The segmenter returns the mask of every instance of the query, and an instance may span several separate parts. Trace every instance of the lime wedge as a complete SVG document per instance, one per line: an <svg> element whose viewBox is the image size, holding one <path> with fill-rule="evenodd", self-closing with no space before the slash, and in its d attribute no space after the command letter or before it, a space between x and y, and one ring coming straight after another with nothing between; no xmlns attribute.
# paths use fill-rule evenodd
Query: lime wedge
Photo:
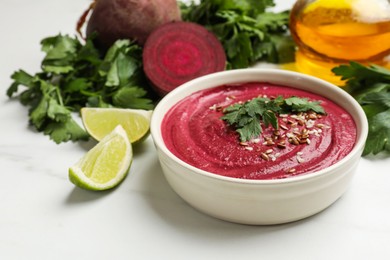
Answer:
<svg viewBox="0 0 390 260"><path fill-rule="evenodd" d="M69 168L69 178L72 183L82 188L90 190L106 190L117 186L126 176L131 165L133 156L132 151L132 147L128 139L126 132L120 124L112 132L107 135L95 146L90 150L75 164Z"/></svg>
<svg viewBox="0 0 390 260"><path fill-rule="evenodd" d="M151 110L132 109L112 108L95 108L85 107L81 109L82 122L87 132L94 138L99 141L114 129L117 125L121 125L126 130L130 143L136 143L145 139L150 134L150 120L152 112Z"/></svg>

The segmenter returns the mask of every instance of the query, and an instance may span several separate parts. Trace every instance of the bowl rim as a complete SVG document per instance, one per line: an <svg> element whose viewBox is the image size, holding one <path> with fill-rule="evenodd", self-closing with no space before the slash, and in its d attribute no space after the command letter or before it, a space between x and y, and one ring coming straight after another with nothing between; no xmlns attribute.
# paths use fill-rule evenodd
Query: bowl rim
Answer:
<svg viewBox="0 0 390 260"><path fill-rule="evenodd" d="M188 168L192 174L199 174L205 177L217 180L231 183L257 185L292 184L290 183L302 182L320 177L324 175L330 175L336 169L343 166L345 164L359 153L360 157L365 144L368 133L368 122L365 114L359 103L353 97L340 87L317 77L305 74L299 72L283 70L274 68L247 68L243 69L235 69L218 72L199 77L189 81L177 87L162 98L156 106L152 114L150 128L152 138L156 148L162 152L184 168ZM281 75L307 81L311 81L316 84L332 90L345 99L353 106L352 110L356 111L357 117L360 121L360 130L355 118L354 119L358 132L356 141L352 149L345 157L333 164L323 169L296 176L280 179L261 180L257 179L243 179L225 176L203 170L196 167L185 162L172 153L166 146L161 134L161 124L165 115L159 115L159 111L164 104L183 92L185 92L184 96L180 98L175 102L168 105L167 111L175 105L179 101L195 92L202 90L219 86L225 84L236 84L256 81L247 81L243 80L223 83L200 88L193 90L186 91L192 87L211 80L222 79L226 76L239 76L252 73L257 74L262 74ZM339 103L335 100L328 98L351 113L351 109ZM323 96L315 91L302 89ZM270 80L266 81L262 82L266 82L275 83ZM289 87L287 81L285 86ZM155 122L160 119L160 123Z"/></svg>

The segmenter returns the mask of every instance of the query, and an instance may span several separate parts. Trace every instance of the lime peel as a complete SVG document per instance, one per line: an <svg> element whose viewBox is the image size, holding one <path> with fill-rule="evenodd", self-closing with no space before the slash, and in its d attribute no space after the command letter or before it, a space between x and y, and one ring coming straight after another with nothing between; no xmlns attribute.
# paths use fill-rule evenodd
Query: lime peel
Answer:
<svg viewBox="0 0 390 260"><path fill-rule="evenodd" d="M69 168L69 178L72 183L81 188L89 190L106 190L115 187L124 180L128 173L133 159L132 146L129 140L126 132L120 124L113 131L106 136L95 146L90 150L75 164Z"/></svg>
<svg viewBox="0 0 390 260"><path fill-rule="evenodd" d="M141 142L150 134L150 122L152 111L150 110L135 109L115 108L99 108L85 107L81 109L82 122L87 132L95 139L99 141L110 132L118 125L122 125L127 133L129 140L132 144Z"/></svg>

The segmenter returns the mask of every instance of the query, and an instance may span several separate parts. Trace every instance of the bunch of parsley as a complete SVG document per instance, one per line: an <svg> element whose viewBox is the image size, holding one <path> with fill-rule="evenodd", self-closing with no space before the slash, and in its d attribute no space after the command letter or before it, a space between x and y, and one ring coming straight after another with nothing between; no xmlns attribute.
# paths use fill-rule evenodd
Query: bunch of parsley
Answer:
<svg viewBox="0 0 390 260"><path fill-rule="evenodd" d="M11 77L14 81L7 91L9 97L16 96L22 104L29 107L29 121L37 130L47 135L57 143L69 141L75 141L88 138L88 134L72 119L72 112L79 112L80 108L85 106L102 107L116 106L125 108L148 109L153 109L153 98L144 86L148 86L142 67L142 49L137 45L127 40L118 40L103 57L94 46L91 39L87 39L84 45L77 38L73 38L66 35L59 35L41 40L42 49L46 54L41 64L42 71L32 76L23 70L16 71ZM19 93L19 86L25 86L24 90Z"/></svg>
<svg viewBox="0 0 390 260"><path fill-rule="evenodd" d="M345 90L351 94L358 102L362 107L367 117L369 125L369 131L364 152L363 155L373 154L375 155L383 151L389 153L390 151L390 70L376 65L365 66L356 62L350 62L350 64L336 67L332 70L336 75L341 76L343 80L346 80Z"/></svg>
<svg viewBox="0 0 390 260"><path fill-rule="evenodd" d="M193 2L189 5L181 4L181 9L183 20L194 22L206 27L216 35L223 45L227 56L228 64L228 68L246 68L258 61L264 61L274 63L283 63L293 61L294 57L295 45L292 39L288 33L289 11L277 13L267 11L267 8L272 7L276 4L271 0L202 0L198 3Z"/></svg>

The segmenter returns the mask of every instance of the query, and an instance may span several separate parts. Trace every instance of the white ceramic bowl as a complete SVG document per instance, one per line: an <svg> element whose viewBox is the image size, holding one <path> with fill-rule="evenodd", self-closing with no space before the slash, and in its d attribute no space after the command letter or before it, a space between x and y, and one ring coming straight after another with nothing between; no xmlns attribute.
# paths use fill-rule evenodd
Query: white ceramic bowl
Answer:
<svg viewBox="0 0 390 260"><path fill-rule="evenodd" d="M347 189L358 165L368 133L368 124L364 113L359 104L348 94L338 87L317 78L298 73L274 69L244 69L220 72L201 77L186 83L171 92L162 99L154 110L151 121L151 134L155 144L162 169L167 180L175 192L193 207L211 216L228 221L245 224L263 225L284 223L299 220L322 211L336 201ZM272 180L249 180L227 177L204 171L185 163L170 152L165 145L161 133L161 123L167 111L179 101L194 92L205 89L231 83L242 83L251 82L267 82L289 86L319 94L333 101L344 108L352 115L357 127L357 140L353 149L347 156L328 168L304 175L284 179Z"/></svg>

